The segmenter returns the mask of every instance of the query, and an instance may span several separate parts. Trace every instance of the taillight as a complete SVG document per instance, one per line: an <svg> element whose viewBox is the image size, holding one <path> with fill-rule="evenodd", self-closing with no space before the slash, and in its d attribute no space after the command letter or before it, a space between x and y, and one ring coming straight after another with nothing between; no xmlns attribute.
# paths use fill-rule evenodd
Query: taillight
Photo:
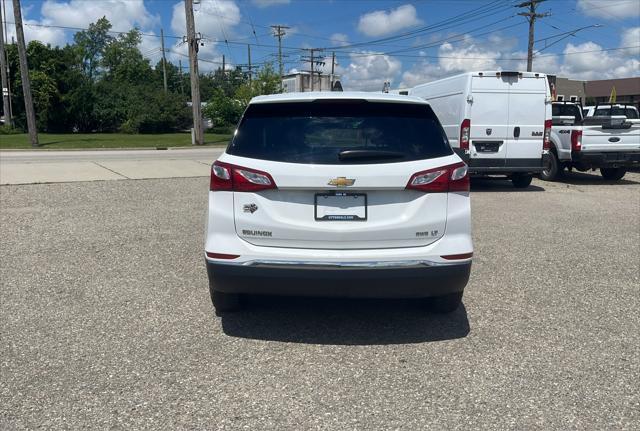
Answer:
<svg viewBox="0 0 640 431"><path fill-rule="evenodd" d="M581 151L582 135L582 130L572 130L571 135L571 150L577 152Z"/></svg>
<svg viewBox="0 0 640 431"><path fill-rule="evenodd" d="M223 191L254 192L276 188L276 184L271 175L265 172L257 170L234 165L218 161L213 164L211 171L210 188L211 191Z"/></svg>
<svg viewBox="0 0 640 431"><path fill-rule="evenodd" d="M430 193L467 192L470 190L470 183L467 165L461 162L452 165L419 172L412 175L412 176L407 184L406 188Z"/></svg>
<svg viewBox="0 0 640 431"><path fill-rule="evenodd" d="M465 150L469 150L470 138L470 130L471 126L470 119L464 119L461 125L460 131L460 135L459 148Z"/></svg>
<svg viewBox="0 0 640 431"><path fill-rule="evenodd" d="M545 120L544 127L543 149L544 150L551 150L550 133L551 135L552 120Z"/></svg>

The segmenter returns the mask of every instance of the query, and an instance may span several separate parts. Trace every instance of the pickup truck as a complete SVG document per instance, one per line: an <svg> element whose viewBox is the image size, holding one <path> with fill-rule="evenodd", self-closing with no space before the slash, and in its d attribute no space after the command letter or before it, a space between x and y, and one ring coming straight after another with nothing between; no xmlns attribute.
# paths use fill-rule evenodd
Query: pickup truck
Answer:
<svg viewBox="0 0 640 431"><path fill-rule="evenodd" d="M565 169L583 171L599 169L603 178L607 180L621 180L629 167L640 167L640 124L636 121L630 120L624 115L603 115L584 117L580 105L567 102L553 102L552 109L551 149L544 158L541 179L551 181L560 177Z"/></svg>

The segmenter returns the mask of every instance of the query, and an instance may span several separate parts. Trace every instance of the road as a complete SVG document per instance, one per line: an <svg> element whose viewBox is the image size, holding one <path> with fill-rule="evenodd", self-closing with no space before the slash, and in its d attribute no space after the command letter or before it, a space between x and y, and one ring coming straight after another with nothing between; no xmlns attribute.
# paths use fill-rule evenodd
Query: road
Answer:
<svg viewBox="0 0 640 431"><path fill-rule="evenodd" d="M462 308L450 316L429 315L414 301L374 301L253 297L246 312L214 317L209 297L202 254L207 178L182 178L0 186L0 429L316 429L436 429L538 429L551 430L640 429L640 216L640 173L629 173L625 182L604 183L598 175L576 174L564 182L546 183L536 180L527 191L517 191L506 181L474 182L472 196L475 261Z"/></svg>
<svg viewBox="0 0 640 431"><path fill-rule="evenodd" d="M222 153L223 148L172 148L165 150L131 150L35 151L0 151L0 184L18 184L135 179L164 178L207 176L212 162Z"/></svg>

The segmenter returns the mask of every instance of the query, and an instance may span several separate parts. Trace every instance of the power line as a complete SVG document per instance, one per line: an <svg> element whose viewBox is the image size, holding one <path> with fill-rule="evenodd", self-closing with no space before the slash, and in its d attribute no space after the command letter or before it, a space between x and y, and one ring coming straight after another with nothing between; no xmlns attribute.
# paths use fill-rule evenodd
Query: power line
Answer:
<svg viewBox="0 0 640 431"><path fill-rule="evenodd" d="M541 55L535 57L539 58L559 56L560 57L585 54L589 53L604 52L617 51L640 48L640 45L636 45L632 46L628 46L615 48L606 48L595 50L591 50L563 53ZM487 57L452 56L432 55L421 55L399 54L394 57L413 58L422 58L445 59L470 60L488 60ZM386 53L377 53L373 52L364 54L356 55L346 53L340 57L345 58L375 56L386 56ZM527 60L527 57L513 57L509 58L490 58L494 61L522 61Z"/></svg>

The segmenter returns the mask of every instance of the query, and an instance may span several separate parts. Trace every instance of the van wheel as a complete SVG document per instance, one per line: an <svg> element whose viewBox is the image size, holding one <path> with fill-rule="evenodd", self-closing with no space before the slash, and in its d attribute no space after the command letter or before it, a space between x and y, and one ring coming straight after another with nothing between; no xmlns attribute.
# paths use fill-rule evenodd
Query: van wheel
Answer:
<svg viewBox="0 0 640 431"><path fill-rule="evenodd" d="M429 310L438 313L450 313L456 310L460 306L462 299L463 295L463 291L446 295L428 298L428 306Z"/></svg>
<svg viewBox="0 0 640 431"><path fill-rule="evenodd" d="M213 289L213 287L210 282L210 294L215 311L216 315L220 315L226 312L238 311L241 307L241 297L239 294L229 293L218 291Z"/></svg>
<svg viewBox="0 0 640 431"><path fill-rule="evenodd" d="M622 179L627 172L627 168L618 167L620 168L600 168L600 172L603 178L607 180L617 181Z"/></svg>
<svg viewBox="0 0 640 431"><path fill-rule="evenodd" d="M550 152L545 159L542 171L540 175L540 178L546 181L553 181L560 177L562 173L563 168L559 161L555 152Z"/></svg>
<svg viewBox="0 0 640 431"><path fill-rule="evenodd" d="M532 180L532 175L528 174L513 174L511 178L514 187L519 188L526 188L531 184Z"/></svg>

